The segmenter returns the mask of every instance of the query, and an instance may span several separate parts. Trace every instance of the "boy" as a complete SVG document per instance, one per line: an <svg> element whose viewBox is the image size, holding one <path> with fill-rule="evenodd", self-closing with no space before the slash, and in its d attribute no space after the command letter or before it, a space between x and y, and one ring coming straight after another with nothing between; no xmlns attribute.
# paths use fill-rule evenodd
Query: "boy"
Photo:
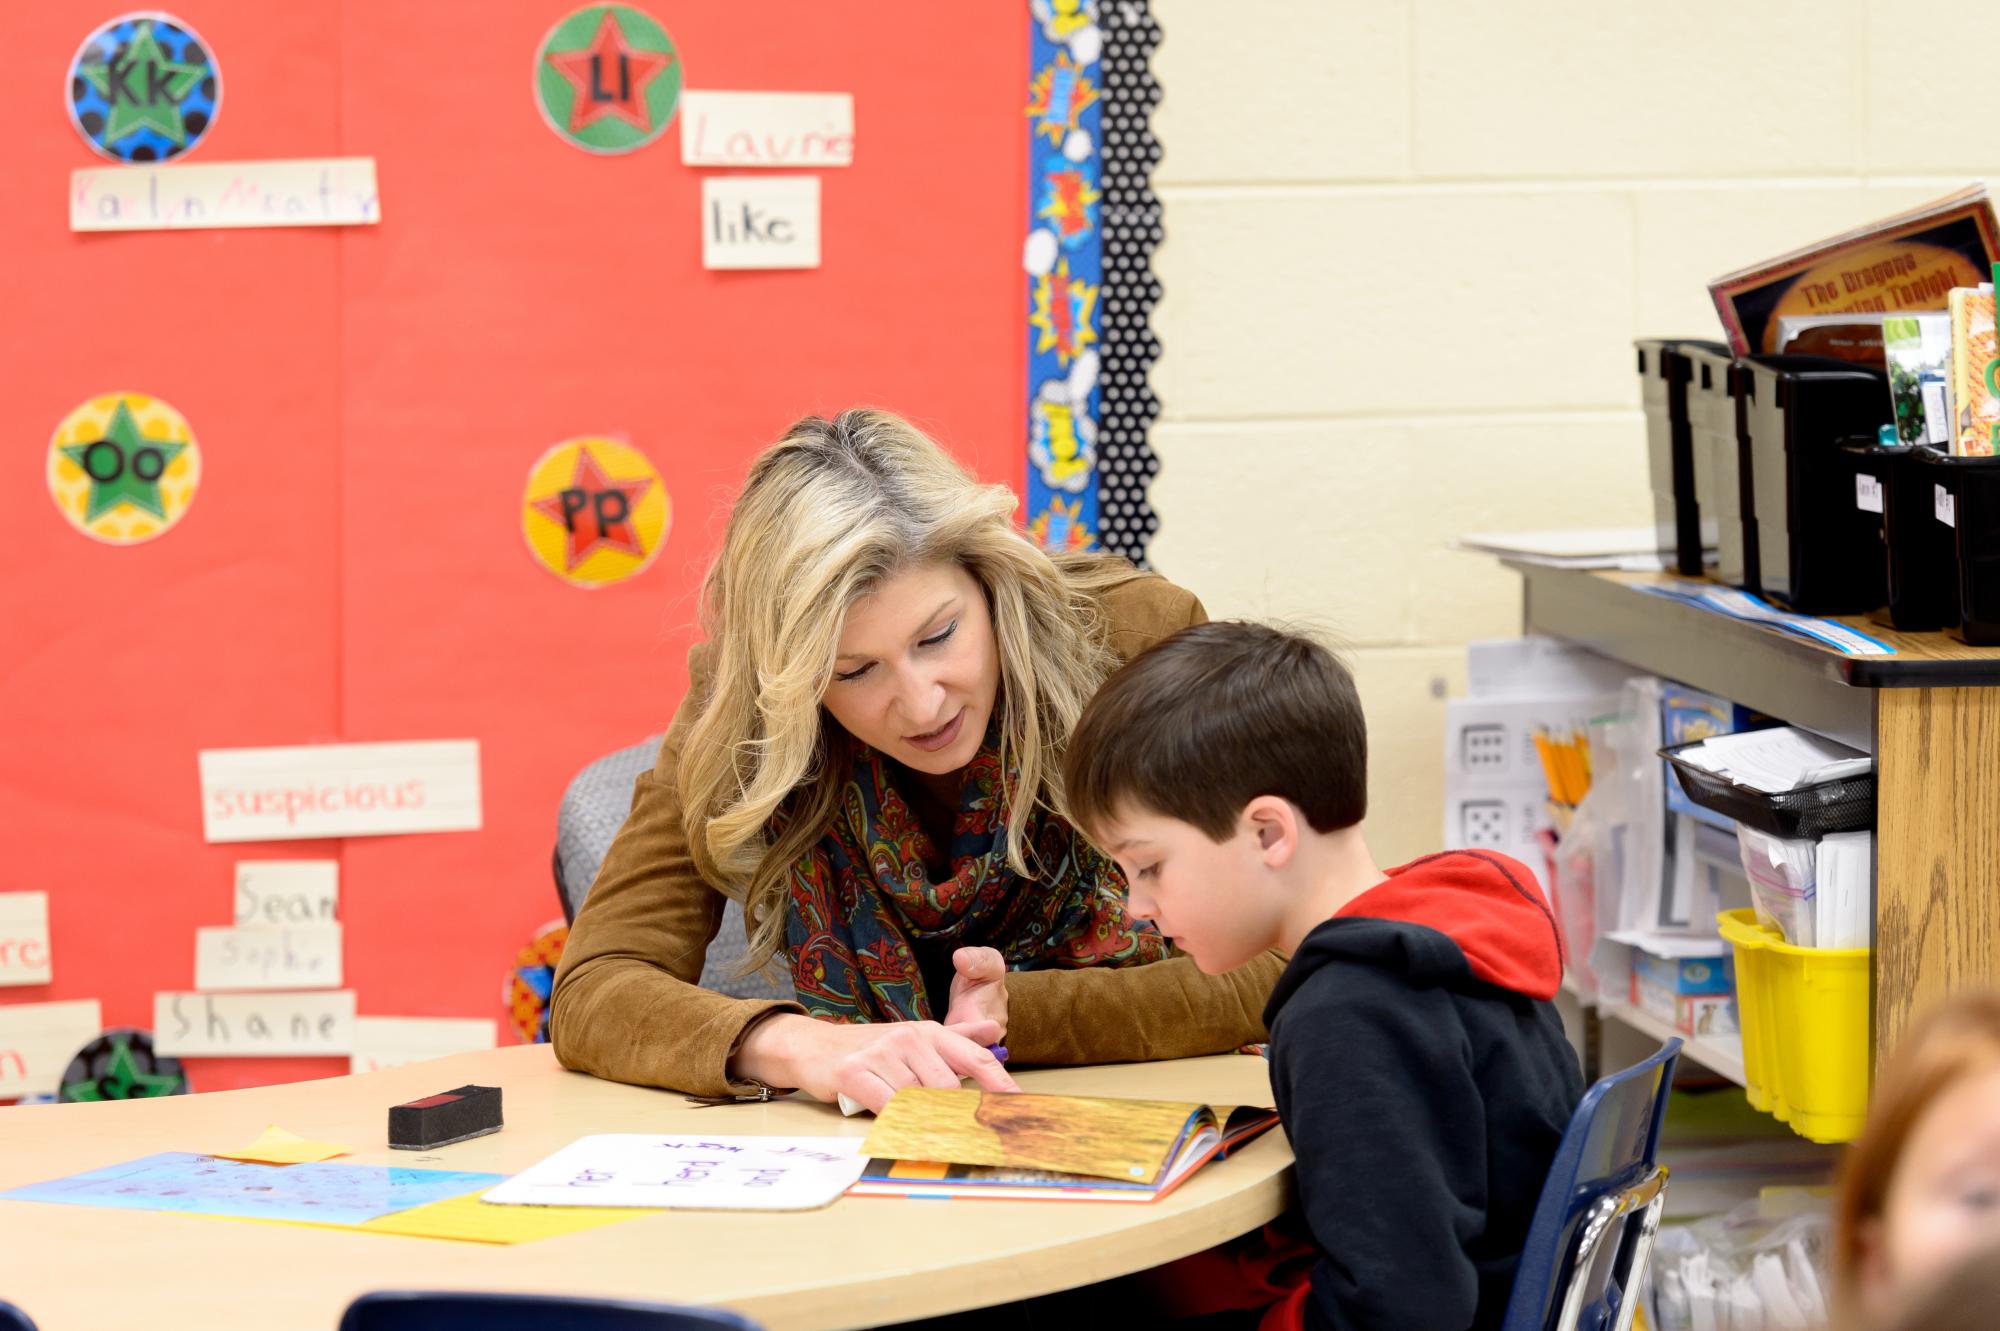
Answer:
<svg viewBox="0 0 2000 1331"><path fill-rule="evenodd" d="M1206 973L1226 972L1273 946L1291 957L1265 1008L1274 1095L1296 1155L1300 1209L1317 1250L1310 1276L1265 1316L1264 1327L1461 1331L1500 1327L1517 1264L1549 1164L1582 1090L1579 1068L1551 1002L1563 969L1557 925L1532 874L1515 860L1484 852L1446 852L1383 872L1363 841L1367 734L1351 676L1322 646L1262 625L1221 622L1189 628L1153 646L1113 676L1086 709L1069 743L1065 766L1069 814L1125 871L1133 915L1149 919Z"/></svg>

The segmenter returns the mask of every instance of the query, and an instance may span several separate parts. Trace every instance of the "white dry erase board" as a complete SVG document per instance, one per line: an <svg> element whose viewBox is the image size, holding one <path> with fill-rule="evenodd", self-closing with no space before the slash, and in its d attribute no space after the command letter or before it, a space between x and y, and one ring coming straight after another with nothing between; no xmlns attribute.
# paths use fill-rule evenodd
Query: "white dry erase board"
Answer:
<svg viewBox="0 0 2000 1331"><path fill-rule="evenodd" d="M583 1137L484 1195L484 1201L511 1204L735 1210L792 1211L816 1209L830 1204L858 1179L866 1163L861 1137L658 1136L637 1134L600 1134Z"/></svg>

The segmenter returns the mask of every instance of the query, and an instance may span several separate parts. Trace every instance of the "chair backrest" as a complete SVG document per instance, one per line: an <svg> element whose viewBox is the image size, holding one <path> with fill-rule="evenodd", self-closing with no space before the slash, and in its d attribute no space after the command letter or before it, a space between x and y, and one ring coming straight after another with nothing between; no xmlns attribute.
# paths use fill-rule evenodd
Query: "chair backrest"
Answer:
<svg viewBox="0 0 2000 1331"><path fill-rule="evenodd" d="M0 1300L0 1331L37 1331L36 1325L28 1315L17 1306L4 1300Z"/></svg>
<svg viewBox="0 0 2000 1331"><path fill-rule="evenodd" d="M1522 1253L1502 1331L1597 1331L1631 1327L1637 1293L1666 1196L1666 1170L1654 1159L1682 1041L1674 1039L1641 1063L1596 1082L1577 1105L1550 1167Z"/></svg>
<svg viewBox="0 0 2000 1331"><path fill-rule="evenodd" d="M657 735L598 759L583 768L571 782L560 803L553 866L555 884L566 920L571 922L590 890L609 846L630 811L635 780L655 765L662 737ZM795 994L788 978L764 971L742 974L737 971L748 949L740 903L728 902L716 937L709 946L700 983L704 988L742 998L792 998Z"/></svg>
<svg viewBox="0 0 2000 1331"><path fill-rule="evenodd" d="M758 1323L726 1310L577 1297L440 1291L381 1291L360 1296L344 1311L338 1331L762 1331Z"/></svg>

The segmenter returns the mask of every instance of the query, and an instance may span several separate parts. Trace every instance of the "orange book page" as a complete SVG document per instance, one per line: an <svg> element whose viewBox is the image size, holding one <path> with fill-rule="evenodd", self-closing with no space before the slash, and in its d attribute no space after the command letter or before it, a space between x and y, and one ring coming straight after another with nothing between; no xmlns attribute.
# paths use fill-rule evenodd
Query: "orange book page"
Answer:
<svg viewBox="0 0 2000 1331"><path fill-rule="evenodd" d="M994 1094L972 1090L910 1088L899 1092L878 1117L863 1147L870 1158L1023 1168L1142 1182L1159 1180L1194 1120L1210 1116L1208 1107L1194 1103L1028 1094Z"/></svg>

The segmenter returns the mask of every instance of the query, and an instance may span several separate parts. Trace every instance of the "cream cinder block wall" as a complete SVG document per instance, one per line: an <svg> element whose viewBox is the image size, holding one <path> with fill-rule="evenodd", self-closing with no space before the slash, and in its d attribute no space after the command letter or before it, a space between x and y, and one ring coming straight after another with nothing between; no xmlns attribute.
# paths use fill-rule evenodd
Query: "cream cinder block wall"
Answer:
<svg viewBox="0 0 2000 1331"><path fill-rule="evenodd" d="M2000 49L2000 5L1948 0L1917 13L1879 0L1692 0L1667 8L1578 0L1151 0L1165 34L1154 64L1165 94L1153 125L1166 153L1155 177L1168 235L1155 260L1166 293L1154 320L1165 349L1153 379L1164 410L1153 439L1163 467L1150 495L1162 525L1151 552L1157 568L1201 594L1211 612L1315 622L1348 643L1373 728L1371 840L1395 861L1437 848L1444 698L1463 689L1463 643L1519 631L1519 579L1446 543L1459 532L1650 521L1632 337L1719 334L1704 284L1718 274L1958 187L2000 163L1990 80L1945 77L1938 53Z"/></svg>

